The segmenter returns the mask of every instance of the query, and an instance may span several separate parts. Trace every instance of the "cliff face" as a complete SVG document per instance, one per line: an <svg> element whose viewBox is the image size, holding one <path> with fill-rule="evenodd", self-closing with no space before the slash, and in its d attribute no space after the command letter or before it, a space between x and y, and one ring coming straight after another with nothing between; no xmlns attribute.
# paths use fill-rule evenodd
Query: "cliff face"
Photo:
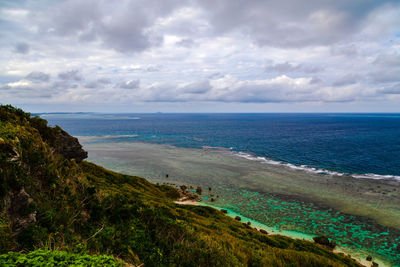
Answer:
<svg viewBox="0 0 400 267"><path fill-rule="evenodd" d="M55 136L55 140L54 144L55 148L55 152L62 155L67 159L75 159L77 163L83 160L87 158L88 153L82 149L82 147L79 142L77 138L73 137L66 132L61 129L58 129Z"/></svg>
<svg viewBox="0 0 400 267"><path fill-rule="evenodd" d="M37 243L36 237L27 237L27 231L38 226L43 221L41 217L47 206L60 203L49 198L49 194L62 194L61 188L67 188L62 185L67 177L71 176L71 171L76 168L76 163L87 157L87 153L82 148L77 139L73 137L58 127L48 127L46 121L37 117L32 117L21 110L8 106L0 106L0 215L0 251L24 247L20 241L33 245ZM78 181L70 182L76 186ZM36 219L41 218L39 223Z"/></svg>
<svg viewBox="0 0 400 267"><path fill-rule="evenodd" d="M46 121L9 106L0 106L0 254L12 251L27 251L37 248L48 248L78 253L103 253L115 255L130 263L153 266L358 266L352 259L334 253L313 243L279 236L269 236L236 221L211 208L196 206L186 206L175 204L174 200L180 196L177 190L169 186L152 184L142 178L118 174L82 160L88 156L77 140L58 127L48 127Z"/></svg>

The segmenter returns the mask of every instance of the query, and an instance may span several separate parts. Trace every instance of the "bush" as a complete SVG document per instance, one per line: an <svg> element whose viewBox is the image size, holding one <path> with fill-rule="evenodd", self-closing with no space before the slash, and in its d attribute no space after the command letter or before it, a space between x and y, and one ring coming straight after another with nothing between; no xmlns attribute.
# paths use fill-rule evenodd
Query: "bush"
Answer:
<svg viewBox="0 0 400 267"><path fill-rule="evenodd" d="M114 258L105 256L90 256L85 253L99 253L115 255L126 262L151 266L330 266L359 266L350 259L334 253L325 248L304 240L295 240L280 236L266 235L232 219L209 207L176 205L173 201L180 196L175 188L166 185L156 186L139 177L124 175L109 171L92 163L71 161L58 152L57 148L63 145L63 137L68 135L58 127L52 128L47 126L47 122L39 118L31 118L29 114L9 106L0 106L0 199L7 195L12 197L23 188L33 202L14 214L5 209L5 201L0 201L0 254L12 251L25 251L41 248L46 250L36 250L28 254L23 254L12 252L0 256L0 266L121 266ZM12 227L16 219L25 217L36 212L36 221L17 231ZM196 193L202 193L199 186Z"/></svg>
<svg viewBox="0 0 400 267"><path fill-rule="evenodd" d="M123 266L123 262L118 262L114 257L110 256L103 255L97 256L93 256L85 254L77 254L69 253L65 251L57 251L43 250L39 249L26 254L11 252L7 254L0 255L0 266L30 266L34 267L45 266Z"/></svg>
<svg viewBox="0 0 400 267"><path fill-rule="evenodd" d="M328 237L324 236L318 236L313 238L314 242L325 246L330 248L334 249L336 245L336 242L334 241L330 241Z"/></svg>

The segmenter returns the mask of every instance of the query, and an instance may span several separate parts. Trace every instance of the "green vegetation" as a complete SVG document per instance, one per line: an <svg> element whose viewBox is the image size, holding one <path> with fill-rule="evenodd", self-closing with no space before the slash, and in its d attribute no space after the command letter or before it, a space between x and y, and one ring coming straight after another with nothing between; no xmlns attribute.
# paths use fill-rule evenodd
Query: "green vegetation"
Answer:
<svg viewBox="0 0 400 267"><path fill-rule="evenodd" d="M47 266L105 266L116 267L123 266L123 263L115 260L114 257L110 256L103 255L99 256L93 256L85 254L76 254L70 253L63 251L57 251L43 250L39 249L29 253L25 254L14 252L10 252L6 254L0 256L0 265L5 267L12 266L28 266L37 267L46 265Z"/></svg>
<svg viewBox="0 0 400 267"><path fill-rule="evenodd" d="M73 158L71 155L82 155L80 151L73 153L61 148L59 134L68 141L68 137L59 127L49 128L46 121L9 106L0 106L0 215L0 253L7 253L11 251L35 251L28 254L9 253L0 257L0 261L17 263L20 259L34 262L39 259L45 261L58 260L63 264L68 261L89 265L108 261L112 264L120 264L108 256L90 257L85 254L104 254L116 256L129 264L151 266L360 266L350 257L333 253L327 248L307 241L297 240L277 235L265 235L254 229L224 215L219 211L208 207L179 205L174 203L179 195L176 189L165 185L155 185L142 178L115 173L93 164Z"/></svg>

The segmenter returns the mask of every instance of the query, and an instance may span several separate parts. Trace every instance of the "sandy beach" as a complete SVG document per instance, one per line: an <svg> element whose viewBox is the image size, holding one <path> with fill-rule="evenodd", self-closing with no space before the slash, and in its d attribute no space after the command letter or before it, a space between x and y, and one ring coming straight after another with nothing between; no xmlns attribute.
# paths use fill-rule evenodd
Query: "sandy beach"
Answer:
<svg viewBox="0 0 400 267"><path fill-rule="evenodd" d="M257 230L261 229L267 231L268 234L277 235L281 235L293 238L311 241L312 243L314 236L293 231L278 230L277 228L270 227L252 219L230 210L227 211L226 215L233 218L239 216L242 222L249 224L253 228ZM338 253L349 254L353 258L359 263L364 266L368 267L372 265L371 261L367 261L366 258L370 253L368 251L362 250L357 251L353 249L349 249L348 247L339 247L334 248L333 252ZM197 201L187 200L179 200L174 203L181 205L192 205L207 206L212 207L219 209L212 205ZM392 264L382 259L374 258L374 262L378 263L380 267L381 266L392 266Z"/></svg>

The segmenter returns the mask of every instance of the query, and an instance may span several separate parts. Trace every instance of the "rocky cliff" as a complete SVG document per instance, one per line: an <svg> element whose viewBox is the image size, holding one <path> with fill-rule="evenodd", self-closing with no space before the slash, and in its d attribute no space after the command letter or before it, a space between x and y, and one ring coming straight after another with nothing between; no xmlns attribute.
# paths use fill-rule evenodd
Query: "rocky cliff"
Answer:
<svg viewBox="0 0 400 267"><path fill-rule="evenodd" d="M9 106L0 106L0 254L12 251L29 251L39 248L66 251L74 255L93 254L107 254L116 256L131 264L151 266L359 266L356 262L347 256L336 254L322 246L310 242L263 234L249 226L225 216L222 212L207 207L179 205L173 202L181 196L179 191L167 185L155 185L142 178L115 173L90 163L83 161L87 154L76 139L58 127L48 127L46 121ZM0 257L10 262L15 262L13 253L6 257ZM38 251L28 255L54 255Z"/></svg>

